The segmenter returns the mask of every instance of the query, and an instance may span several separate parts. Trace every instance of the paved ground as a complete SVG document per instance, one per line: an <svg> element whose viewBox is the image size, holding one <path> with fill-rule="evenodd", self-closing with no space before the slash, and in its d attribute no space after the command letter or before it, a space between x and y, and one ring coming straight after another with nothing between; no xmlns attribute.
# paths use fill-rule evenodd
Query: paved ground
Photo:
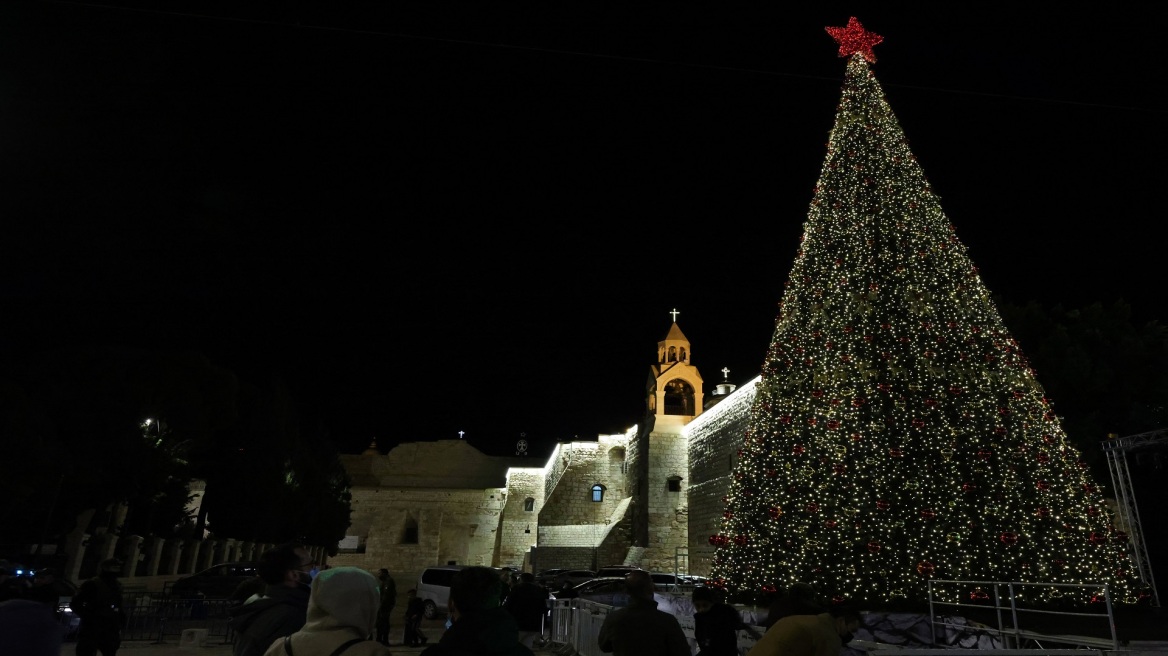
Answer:
<svg viewBox="0 0 1168 656"><path fill-rule="evenodd" d="M119 651L119 655L132 656L231 656L233 647L229 644L219 644L215 638L205 647L183 647L176 638L163 643L144 641L124 641ZM400 626L390 629L390 651L393 656L420 654L424 647L409 647L402 645L402 631ZM444 629L445 619L423 620L422 631L432 643L437 641ZM62 647L61 656L75 656L76 642L67 642ZM534 652L538 654L554 654L555 652L542 650Z"/></svg>
<svg viewBox="0 0 1168 656"><path fill-rule="evenodd" d="M211 645L203 647L191 648L180 647L176 642L161 644L146 642L131 641L123 643L118 655L135 656L232 656L232 645ZM394 656L405 654L420 654L423 647L407 647L391 641L390 650ZM75 656L75 643L67 643L62 647L61 656ZM554 651L535 651L536 654L554 654Z"/></svg>

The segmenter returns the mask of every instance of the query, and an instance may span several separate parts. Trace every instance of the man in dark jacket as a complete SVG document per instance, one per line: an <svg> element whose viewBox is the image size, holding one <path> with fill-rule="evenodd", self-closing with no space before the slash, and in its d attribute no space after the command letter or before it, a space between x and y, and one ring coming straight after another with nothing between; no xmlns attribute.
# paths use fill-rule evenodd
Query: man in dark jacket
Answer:
<svg viewBox="0 0 1168 656"><path fill-rule="evenodd" d="M658 604L654 597L655 586L648 572L634 572L626 575L626 587L630 597L629 605L612 611L607 614L598 634L598 645L601 651L615 654L615 656L691 656L690 645L676 617L657 608Z"/></svg>
<svg viewBox="0 0 1168 656"><path fill-rule="evenodd" d="M396 604L396 585L387 568L380 568L378 578L380 599L376 622L376 640L385 646L389 646L390 616Z"/></svg>
<svg viewBox="0 0 1168 656"><path fill-rule="evenodd" d="M70 601L70 607L80 622L76 652L77 656L94 656L100 651L103 656L114 656L119 648L121 641L120 633L126 618L123 608L122 584L117 580L121 572L122 562L114 557L100 563L98 576L84 582Z"/></svg>
<svg viewBox="0 0 1168 656"><path fill-rule="evenodd" d="M740 612L731 605L721 602L718 595L713 589L702 586L694 589L691 599L694 607L695 637L699 650L697 656L739 656L738 631L744 630L757 640L762 636L742 620Z"/></svg>
<svg viewBox="0 0 1168 656"><path fill-rule="evenodd" d="M452 579L448 604L450 612L451 626L444 633L438 643L428 647L422 652L422 656L533 656L533 652L518 641L518 629L514 619L500 604L501 582L497 571L488 567L475 566L459 570Z"/></svg>
<svg viewBox="0 0 1168 656"><path fill-rule="evenodd" d="M534 575L529 572L522 572L519 583L512 588L504 603L504 607L515 619L519 632L519 640L529 648L534 648L534 641L542 636L544 619L548 612L549 591L535 581Z"/></svg>
<svg viewBox="0 0 1168 656"><path fill-rule="evenodd" d="M262 596L253 597L247 602L230 610L230 625L235 633L234 656L261 656L273 642L301 629L305 625L312 578L317 570L317 565L302 546L289 543L272 548L263 554L258 569L259 575L267 585Z"/></svg>

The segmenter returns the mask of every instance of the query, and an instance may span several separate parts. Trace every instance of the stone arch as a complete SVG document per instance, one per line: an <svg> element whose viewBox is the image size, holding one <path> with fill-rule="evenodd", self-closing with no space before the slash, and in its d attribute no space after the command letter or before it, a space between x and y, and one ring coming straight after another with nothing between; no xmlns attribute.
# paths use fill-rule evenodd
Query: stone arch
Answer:
<svg viewBox="0 0 1168 656"><path fill-rule="evenodd" d="M665 383L664 398L664 415L681 415L690 416L695 415L695 388L687 381L680 378L675 378Z"/></svg>
<svg viewBox="0 0 1168 656"><path fill-rule="evenodd" d="M608 471L610 475L622 475L626 473L626 448L619 446L609 449L607 454L608 458Z"/></svg>

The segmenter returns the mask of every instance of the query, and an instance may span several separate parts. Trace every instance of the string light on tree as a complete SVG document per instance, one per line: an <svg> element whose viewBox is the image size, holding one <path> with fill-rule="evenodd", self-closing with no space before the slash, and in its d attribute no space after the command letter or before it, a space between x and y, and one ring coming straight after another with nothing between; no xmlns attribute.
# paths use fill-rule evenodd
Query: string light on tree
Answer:
<svg viewBox="0 0 1168 656"><path fill-rule="evenodd" d="M884 40L851 17L846 26L826 28L848 60L839 106L793 268L789 276L726 503L721 533L708 537L715 550L711 578L733 591L758 592L808 581L831 597L887 601L926 598L929 579L1110 584L1118 602L1132 602L1139 595L1125 549L1095 482L1065 434L1027 360L1002 321L988 291L917 162L869 64L876 61L871 48Z"/></svg>

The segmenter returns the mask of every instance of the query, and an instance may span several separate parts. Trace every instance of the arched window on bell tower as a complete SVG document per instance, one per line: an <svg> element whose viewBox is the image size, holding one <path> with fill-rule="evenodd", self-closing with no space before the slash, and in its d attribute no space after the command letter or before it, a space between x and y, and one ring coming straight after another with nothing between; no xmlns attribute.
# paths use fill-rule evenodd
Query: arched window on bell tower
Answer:
<svg viewBox="0 0 1168 656"><path fill-rule="evenodd" d="M680 379L673 379L665 384L664 415L682 415L691 416L695 414L694 388L687 381Z"/></svg>

